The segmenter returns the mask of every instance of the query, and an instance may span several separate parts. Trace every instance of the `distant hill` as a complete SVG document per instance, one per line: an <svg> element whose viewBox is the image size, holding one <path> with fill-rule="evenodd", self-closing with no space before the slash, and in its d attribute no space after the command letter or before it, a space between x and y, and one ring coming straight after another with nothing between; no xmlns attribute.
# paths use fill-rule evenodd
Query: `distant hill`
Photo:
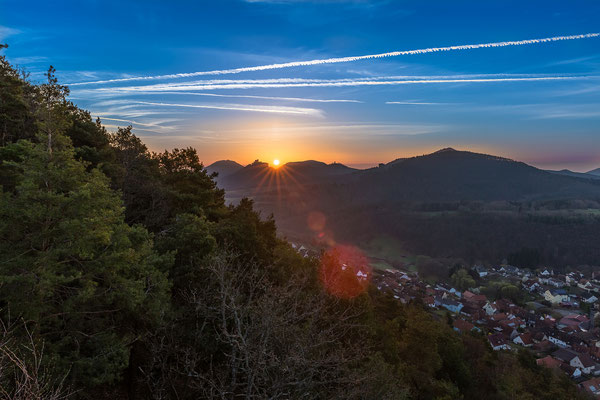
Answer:
<svg viewBox="0 0 600 400"><path fill-rule="evenodd" d="M256 162L223 178L222 183L226 189L254 188L254 193L271 188L275 185L287 187L314 185L312 196L327 201L333 196L348 195L355 202L369 204L408 201L446 202L451 201L498 201L520 201L542 199L560 199L593 198L600 196L600 181L582 179L586 174L554 172L544 171L520 162L501 157L451 149L447 148L428 155L401 159L366 170L353 169L337 163L327 164L316 161L290 162L277 169L273 169L266 163ZM327 184L335 182L335 191Z"/></svg>
<svg viewBox="0 0 600 400"><path fill-rule="evenodd" d="M590 172L586 173L582 173L571 171L567 169L562 169L564 170L546 170L549 172L561 175L565 175L584 179L600 179L600 170L599 170L597 175L594 174Z"/></svg>
<svg viewBox="0 0 600 400"><path fill-rule="evenodd" d="M600 176L600 168L598 168L591 171L588 171L587 174L596 175L596 176Z"/></svg>
<svg viewBox="0 0 600 400"><path fill-rule="evenodd" d="M274 188L275 185L283 186L310 185L318 183L324 183L334 178L351 174L360 170L351 168L339 163L326 164L322 162L311 160L296 162L290 162L283 165L278 168L273 168L267 163L257 161L223 178L221 182L224 188L229 189L252 188L257 188L261 187L266 190Z"/></svg>
<svg viewBox="0 0 600 400"><path fill-rule="evenodd" d="M228 200L234 202L245 196L253 198L258 209L265 215L274 214L281 233L301 240L331 243L332 240L361 245L382 236L391 237L409 252L442 257L456 257L471 261L482 260L498 262L523 248L532 248L540 252L543 261L553 265L596 263L600 258L600 244L597 240L597 233L600 229L600 179L591 179L584 174L544 171L524 163L496 156L456 150L448 148L428 155L400 159L365 170L356 170L340 164L327 164L316 161L289 163L275 170L265 163L253 163L224 178L222 185L227 191ZM325 223L317 227L311 222L316 219Z"/></svg>
<svg viewBox="0 0 600 400"><path fill-rule="evenodd" d="M245 167L240 164L231 160L220 160L206 167L207 171L211 173L215 172L218 173L217 182L221 181L223 178L236 172Z"/></svg>
<svg viewBox="0 0 600 400"><path fill-rule="evenodd" d="M563 198L594 197L600 195L600 185L571 177L549 173L523 163L500 157L450 149L445 149L432 154L395 161L378 168L366 170L353 185L372 201L377 199L388 200L433 201L478 200L492 201L497 200L526 200L544 198Z"/></svg>

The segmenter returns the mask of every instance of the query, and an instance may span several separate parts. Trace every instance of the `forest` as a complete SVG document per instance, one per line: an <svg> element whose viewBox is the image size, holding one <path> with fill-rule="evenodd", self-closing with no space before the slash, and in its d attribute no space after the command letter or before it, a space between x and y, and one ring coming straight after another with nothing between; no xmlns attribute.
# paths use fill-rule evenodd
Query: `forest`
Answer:
<svg viewBox="0 0 600 400"><path fill-rule="evenodd" d="M0 59L0 398L9 399L399 399L573 399L584 397L569 379L537 365L527 350L516 354L493 352L483 334L457 334L445 319L437 320L418 301L404 305L371 286L355 296L339 296L324 289L320 272L323 262L338 264L335 255L325 260L301 257L277 232L274 218L258 214L251 199L227 206L213 175L207 173L195 149L187 148L151 152L129 126L111 132L68 99L69 89L59 83L51 66L43 83L30 82L26 73Z"/></svg>

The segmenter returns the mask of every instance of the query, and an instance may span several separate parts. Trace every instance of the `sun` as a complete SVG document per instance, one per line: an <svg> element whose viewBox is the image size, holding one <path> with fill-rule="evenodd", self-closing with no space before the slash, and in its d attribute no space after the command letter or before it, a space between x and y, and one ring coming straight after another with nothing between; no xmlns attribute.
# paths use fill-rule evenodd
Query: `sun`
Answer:
<svg viewBox="0 0 600 400"><path fill-rule="evenodd" d="M274 159L276 160L273 160L273 165L276 167L280 165L280 161L278 159Z"/></svg>

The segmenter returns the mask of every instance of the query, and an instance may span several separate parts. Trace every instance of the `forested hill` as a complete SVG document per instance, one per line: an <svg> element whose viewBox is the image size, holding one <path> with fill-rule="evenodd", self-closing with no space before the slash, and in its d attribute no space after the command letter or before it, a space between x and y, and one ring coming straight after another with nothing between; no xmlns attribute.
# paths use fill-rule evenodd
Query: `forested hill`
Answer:
<svg viewBox="0 0 600 400"><path fill-rule="evenodd" d="M335 296L323 288L319 260L300 257L287 243L277 238L274 221L261 219L248 199L230 207L192 148L152 153L128 126L112 133L68 100L69 89L59 84L50 68L46 84L31 84L0 56L0 397L8 399L256 399L275 398L304 399L574 399L582 396L568 379L536 365L530 353L513 354L492 352L484 337L476 334L457 335L445 322L434 319L419 302L404 305L370 287L356 296ZM323 262L340 272L341 260L334 251ZM344 276L348 284L355 285L356 275Z"/></svg>
<svg viewBox="0 0 600 400"><path fill-rule="evenodd" d="M533 249L537 255L535 264L525 263L521 267L596 265L600 259L600 244L596 234L600 229L600 180L545 171L520 162L496 156L451 149L444 149L428 155L400 159L365 170L354 170L338 164L307 162L320 168L300 168L306 163L290 163L278 169L257 162L221 179L218 184L228 191L228 199L234 203L244 196L252 196L257 207L266 215L274 214L279 228L286 236L319 243L321 231L315 231L306 223L312 212L323 213L327 221L324 231L338 240L358 245L383 237L392 237L406 252L445 258L461 258L471 263L498 263L515 255L524 249Z"/></svg>
<svg viewBox="0 0 600 400"><path fill-rule="evenodd" d="M327 164L315 161L288 163L276 170L265 163L256 162L244 168L238 168L232 173L224 172L220 184L227 189L256 188L262 183L265 190L269 190L262 177L273 175L281 186L292 188L297 185L313 185L317 183L334 183L339 188L360 195L352 197L354 201L366 204L406 201L433 202L466 201L522 201L560 199L600 199L600 181L596 181L593 175L545 171L520 162L500 157L447 148L427 155L400 159L365 170L356 170L340 164ZM332 187L316 187L315 196L321 196L320 190L331 193Z"/></svg>
<svg viewBox="0 0 600 400"><path fill-rule="evenodd" d="M212 170L219 171L219 185L225 188L238 189L273 189L275 183L279 185L293 187L299 185L312 185L318 183L330 183L337 180L346 178L359 171L339 163L326 164L322 162L311 160L296 162L290 162L278 168L273 168L267 163L258 160L245 167L226 170L219 168L223 161L219 161L206 168Z"/></svg>

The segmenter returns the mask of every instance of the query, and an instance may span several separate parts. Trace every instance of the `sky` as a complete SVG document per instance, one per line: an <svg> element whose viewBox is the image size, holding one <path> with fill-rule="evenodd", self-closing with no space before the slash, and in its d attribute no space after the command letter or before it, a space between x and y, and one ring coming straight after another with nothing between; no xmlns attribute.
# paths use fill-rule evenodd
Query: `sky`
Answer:
<svg viewBox="0 0 600 400"><path fill-rule="evenodd" d="M41 81L49 65L55 66L59 80L71 87L71 100L101 119L110 130L130 124L152 151L193 146L206 165L221 159L232 159L246 165L256 159L283 162L311 159L365 167L399 158L429 153L447 147L493 154L520 160L541 168L585 171L600 167L600 1L544 1L264 0L164 1L86 0L68 1L0 0L0 43L10 44L3 52L10 61L28 70L33 81Z"/></svg>

